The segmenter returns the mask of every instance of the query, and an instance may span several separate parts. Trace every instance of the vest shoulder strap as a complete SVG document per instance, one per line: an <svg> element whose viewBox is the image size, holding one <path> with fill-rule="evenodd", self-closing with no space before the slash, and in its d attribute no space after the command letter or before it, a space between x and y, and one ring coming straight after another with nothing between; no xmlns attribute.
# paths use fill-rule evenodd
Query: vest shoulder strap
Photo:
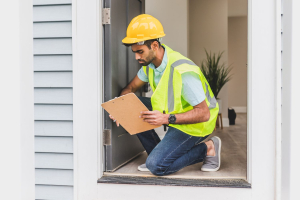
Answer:
<svg viewBox="0 0 300 200"><path fill-rule="evenodd" d="M147 70L147 66L143 66L143 70L146 76L148 76Z"/></svg>
<svg viewBox="0 0 300 200"><path fill-rule="evenodd" d="M169 95L171 101L168 105L170 111L173 107L174 109L174 104L172 101L174 101L175 100L171 98L174 96L173 80L174 70L178 71L181 74L187 72L194 72L202 76L200 68L193 62L191 60L185 59L181 59L177 60L171 64L170 75L169 80L168 97ZM207 82L205 78L200 81L202 82L204 88L205 94L209 103L209 109L214 109L216 106L217 102L214 96L210 90ZM185 64L189 65L189 67L185 66L182 65Z"/></svg>

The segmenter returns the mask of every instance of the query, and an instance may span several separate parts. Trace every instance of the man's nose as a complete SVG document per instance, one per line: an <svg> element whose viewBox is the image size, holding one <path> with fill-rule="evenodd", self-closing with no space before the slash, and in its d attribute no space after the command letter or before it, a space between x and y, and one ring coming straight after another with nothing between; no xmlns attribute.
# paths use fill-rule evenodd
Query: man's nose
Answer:
<svg viewBox="0 0 300 200"><path fill-rule="evenodd" d="M135 57L137 61L138 60L141 58L139 54L137 53L135 53Z"/></svg>

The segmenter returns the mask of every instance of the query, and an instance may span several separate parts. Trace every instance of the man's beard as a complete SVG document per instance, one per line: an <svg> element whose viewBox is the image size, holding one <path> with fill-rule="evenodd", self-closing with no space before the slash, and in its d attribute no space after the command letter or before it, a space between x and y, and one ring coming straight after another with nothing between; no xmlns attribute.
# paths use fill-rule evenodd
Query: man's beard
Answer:
<svg viewBox="0 0 300 200"><path fill-rule="evenodd" d="M148 57L146 57L146 60L138 59L138 61L142 61L144 63L140 63L138 64L142 67L143 66L147 66L151 63L153 63L151 62L155 59L155 55L154 57L153 52L150 52Z"/></svg>

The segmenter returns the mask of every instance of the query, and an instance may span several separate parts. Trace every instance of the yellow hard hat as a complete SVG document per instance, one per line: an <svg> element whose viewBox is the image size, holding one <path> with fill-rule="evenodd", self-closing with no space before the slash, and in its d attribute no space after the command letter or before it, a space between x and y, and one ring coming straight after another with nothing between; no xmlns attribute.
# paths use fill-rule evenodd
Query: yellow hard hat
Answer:
<svg viewBox="0 0 300 200"><path fill-rule="evenodd" d="M142 14L132 19L132 20L128 26L127 31L127 36L121 41L126 44L131 44L141 42L147 40L149 40L163 37L165 35L162 24L157 19L150 15L146 14Z"/></svg>

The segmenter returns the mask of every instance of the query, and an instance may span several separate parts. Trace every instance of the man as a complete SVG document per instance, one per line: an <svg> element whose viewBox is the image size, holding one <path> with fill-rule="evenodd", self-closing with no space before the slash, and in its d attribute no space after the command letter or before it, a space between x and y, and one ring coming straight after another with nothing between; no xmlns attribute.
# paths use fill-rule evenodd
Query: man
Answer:
<svg viewBox="0 0 300 200"><path fill-rule="evenodd" d="M122 41L124 45L129 46L135 54L135 58L142 66L137 75L122 91L121 95L137 91L147 82L149 82L153 91L152 98L139 97L142 102L147 106L150 111L141 112L141 118L150 124L155 125L169 125L167 133L161 141L154 129L137 134L148 155L147 162L137 168L141 171L150 171L155 175L160 176L172 174L189 165L204 161L201 171L217 171L220 166L220 161L221 141L219 137L213 137L206 142L201 142L205 139L213 132L215 125L219 109L218 104L212 92L208 83L200 70L192 61L165 45L160 43L160 38L165 36L162 25L157 19L150 15L143 14L134 18L129 25L127 31L127 36ZM117 123L119 127L119 123L111 116L109 117Z"/></svg>

